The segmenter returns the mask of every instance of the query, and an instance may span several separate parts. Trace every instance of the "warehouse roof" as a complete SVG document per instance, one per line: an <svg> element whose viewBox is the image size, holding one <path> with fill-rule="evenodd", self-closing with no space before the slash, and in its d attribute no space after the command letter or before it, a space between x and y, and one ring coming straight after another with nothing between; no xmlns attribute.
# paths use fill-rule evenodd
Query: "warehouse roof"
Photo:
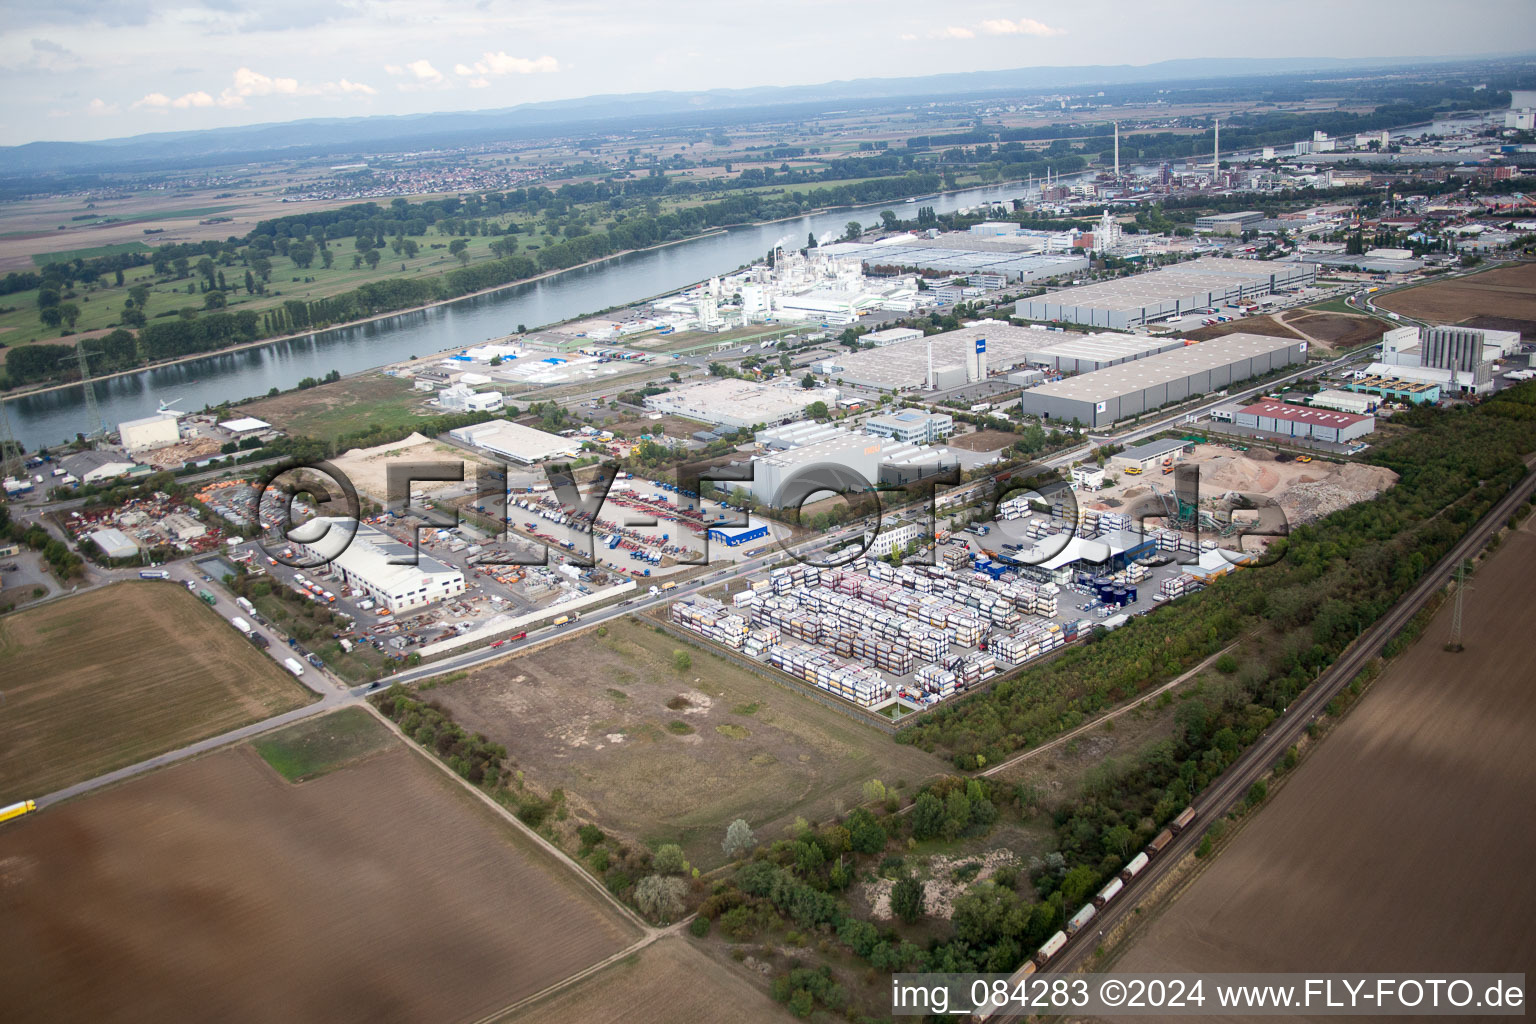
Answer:
<svg viewBox="0 0 1536 1024"><path fill-rule="evenodd" d="M1175 381L1195 373L1218 368L1239 360L1267 354L1300 345L1305 349L1306 342L1296 338L1284 338L1242 333L1235 333L1213 340L1044 384L1027 392L1029 396L1042 395L1080 401L1096 401Z"/></svg>
<svg viewBox="0 0 1536 1024"><path fill-rule="evenodd" d="M1368 416L1266 400L1242 409L1241 413L1341 429L1373 418Z"/></svg>
<svg viewBox="0 0 1536 1024"><path fill-rule="evenodd" d="M1032 301L1071 306L1093 306L1113 308L1137 308L1169 299L1196 295L1203 292L1226 292L1236 279L1261 283L1278 274L1286 279L1303 269L1301 264L1269 261L1246 261L1202 257L1196 260L1122 278L1069 288L1039 296Z"/></svg>
<svg viewBox="0 0 1536 1024"><path fill-rule="evenodd" d="M580 440L563 438L531 427L501 419L496 419L483 423L452 430L449 435L460 441L521 462L530 463L560 455L572 455L581 448Z"/></svg>
<svg viewBox="0 0 1536 1024"><path fill-rule="evenodd" d="M1165 439L1152 441L1130 448L1119 453L1114 457L1128 460L1141 461L1160 457L1182 449L1190 443L1180 439Z"/></svg>
<svg viewBox="0 0 1536 1024"><path fill-rule="evenodd" d="M218 423L219 427L227 431L236 433L263 430L270 428L271 424L256 418L248 416Z"/></svg>

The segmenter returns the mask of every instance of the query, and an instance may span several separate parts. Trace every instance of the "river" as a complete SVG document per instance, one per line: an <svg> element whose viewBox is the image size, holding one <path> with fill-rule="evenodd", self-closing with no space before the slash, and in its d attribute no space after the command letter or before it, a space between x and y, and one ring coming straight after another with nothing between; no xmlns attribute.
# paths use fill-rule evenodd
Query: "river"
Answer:
<svg viewBox="0 0 1536 1024"><path fill-rule="evenodd" d="M875 224L882 210L891 209L907 220L920 204L944 213L990 201L1004 202L1026 195L1025 183L1016 183L966 190L908 204L902 201L841 209L774 223L739 227L663 247L622 255L595 265L422 310L93 382L100 418L110 431L121 421L152 415L164 399L183 411L264 395L272 388L291 389L306 377L321 377L335 369L346 375L409 358L476 344L515 332L520 323L534 329L676 290L763 258L776 241L798 249L809 234L841 236L849 220ZM90 429L82 385L9 399L6 404L13 434L28 449L65 442Z"/></svg>

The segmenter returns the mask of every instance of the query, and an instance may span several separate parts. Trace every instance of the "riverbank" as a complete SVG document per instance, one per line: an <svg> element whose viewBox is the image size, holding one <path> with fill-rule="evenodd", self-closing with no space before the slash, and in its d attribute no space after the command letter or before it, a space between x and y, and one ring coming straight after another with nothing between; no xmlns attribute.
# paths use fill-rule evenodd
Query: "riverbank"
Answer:
<svg viewBox="0 0 1536 1024"><path fill-rule="evenodd" d="M167 360L161 360L130 369L92 376L93 382L105 381L209 358L320 335L332 331L349 329L394 317L406 316L442 306L488 295L595 266L630 255L657 250L725 233L729 229L723 227L711 231L639 249L625 250L569 267L545 271L533 276L449 298L330 325L324 328L280 335ZM80 380L28 388L11 389L0 396L0 402L81 386ZM576 317L535 326L540 329L583 317ZM66 336L58 343L70 343ZM671 293L665 292L653 297Z"/></svg>

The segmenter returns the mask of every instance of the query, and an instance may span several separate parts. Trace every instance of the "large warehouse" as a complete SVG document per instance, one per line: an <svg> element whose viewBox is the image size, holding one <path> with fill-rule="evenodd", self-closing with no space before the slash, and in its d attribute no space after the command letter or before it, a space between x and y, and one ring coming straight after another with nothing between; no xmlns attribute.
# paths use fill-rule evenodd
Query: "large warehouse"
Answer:
<svg viewBox="0 0 1536 1024"><path fill-rule="evenodd" d="M1306 362L1307 343L1301 340L1239 333L1028 389L1022 394L1021 410L1024 414L1065 421L1074 420L1089 427L1101 427L1193 397L1226 388L1230 384L1267 373L1282 366Z"/></svg>
<svg viewBox="0 0 1536 1024"><path fill-rule="evenodd" d="M1016 316L1039 321L1060 321L1127 330L1154 320L1314 283L1318 265L1311 263L1203 258L1132 276L1071 288L1016 302Z"/></svg>
<svg viewBox="0 0 1536 1024"><path fill-rule="evenodd" d="M840 431L802 445L757 456L752 460L753 480L732 486L744 488L769 507L797 506L810 495L805 484L795 487L793 481L810 479L851 482L855 477L872 486L883 482L896 484L909 482L930 476L956 460L943 449L920 446L877 437Z"/></svg>
<svg viewBox="0 0 1536 1024"><path fill-rule="evenodd" d="M1366 436L1374 431L1374 416L1363 415L1266 400L1239 410L1234 416L1234 423L1238 426L1286 436L1342 443Z"/></svg>
<svg viewBox="0 0 1536 1024"><path fill-rule="evenodd" d="M119 428L121 443L126 450L134 452L161 447L176 443L179 439L179 428L176 413L166 412L149 417L121 422Z"/></svg>
<svg viewBox="0 0 1536 1024"><path fill-rule="evenodd" d="M1183 347L1187 342L1177 339L1107 333L1088 335L1068 335L1036 332L1042 340L1066 338L1027 353L1027 361L1033 366L1042 366L1065 373L1085 373Z"/></svg>
<svg viewBox="0 0 1536 1024"><path fill-rule="evenodd" d="M796 382L788 382L783 386L736 379L720 379L704 381L645 398L644 406L652 411L675 415L732 429L750 428L758 424L776 425L802 418L808 406L818 401L832 407L839 395L835 389L804 389Z"/></svg>
<svg viewBox="0 0 1536 1024"><path fill-rule="evenodd" d="M300 544L307 555L328 561L352 590L364 594L395 614L460 595L465 591L465 580L461 572L424 553L416 555L416 565L396 564L391 560L413 557L413 548L366 524L345 517L315 518L294 533L320 534L320 523L328 527L312 544Z"/></svg>
<svg viewBox="0 0 1536 1024"><path fill-rule="evenodd" d="M575 439L568 439L534 428L504 420L498 419L451 430L449 436L464 444L481 449L522 465L530 465L548 458L573 456L580 450L581 442Z"/></svg>

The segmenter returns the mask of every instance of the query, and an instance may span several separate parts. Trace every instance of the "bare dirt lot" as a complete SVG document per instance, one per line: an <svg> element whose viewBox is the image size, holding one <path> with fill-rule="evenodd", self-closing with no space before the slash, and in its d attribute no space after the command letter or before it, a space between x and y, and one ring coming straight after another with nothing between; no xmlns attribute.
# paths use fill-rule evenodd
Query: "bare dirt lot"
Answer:
<svg viewBox="0 0 1536 1024"><path fill-rule="evenodd" d="M1536 732L1536 700L1529 669L1536 645L1529 627L1529 580L1536 571L1536 533L1529 518L1480 571L1467 598L1465 652L1445 653L1452 608L1444 606L1416 645L1387 670L1342 724L1316 749L1250 824L1174 904L1145 929L1115 967L1117 971L1526 971L1536 958L1536 931L1529 909L1536 905L1536 875L1530 871L1536 825L1527 805L1536 774L1529 738Z"/></svg>
<svg viewBox="0 0 1536 1024"><path fill-rule="evenodd" d="M1338 352L1378 341L1388 326L1384 321L1369 316L1295 310L1281 315L1285 324Z"/></svg>
<svg viewBox="0 0 1536 1024"><path fill-rule="evenodd" d="M257 650L223 619L179 585L156 581L118 584L0 618L0 677L5 697L0 723L0 802L35 797L170 750L306 704L313 696L271 659Z"/></svg>
<svg viewBox="0 0 1536 1024"><path fill-rule="evenodd" d="M1298 333L1278 321L1271 315L1238 318L1230 322L1200 327L1183 335L1193 340L1205 341L1235 333L1248 333L1285 338L1292 337L1301 337Z"/></svg>
<svg viewBox="0 0 1536 1024"><path fill-rule="evenodd" d="M395 464L438 462L458 463L467 461L479 462L462 449L430 439L419 433L413 433L399 441L366 449L351 449L331 461L352 481L358 490L382 502L388 499L388 467ZM429 495L460 486L455 482L418 480L410 484L411 491ZM466 468L465 477L472 477L474 471Z"/></svg>
<svg viewBox="0 0 1536 1024"><path fill-rule="evenodd" d="M567 1024L574 1021L624 1020L627 1024L669 1024L673 1022L729 1019L744 1024L780 1024L789 1019L785 1011L748 980L741 966L719 964L680 935L669 936L533 1006L518 1011L514 1018L522 1024Z"/></svg>
<svg viewBox="0 0 1536 1024"><path fill-rule="evenodd" d="M950 446L974 452L991 452L1005 448L1019 440L1015 435L1001 431L991 430L984 430L951 437L945 443Z"/></svg>
<svg viewBox="0 0 1536 1024"><path fill-rule="evenodd" d="M378 423L388 426L412 424L440 412L427 404L430 396L414 390L410 381L378 373L369 373L318 386L248 403L241 407L241 413L262 419L290 434L315 438L330 438L359 431Z"/></svg>
<svg viewBox="0 0 1536 1024"><path fill-rule="evenodd" d="M604 828L648 842L680 842L693 863L707 868L723 861L720 843L731 820L745 818L761 838L774 838L800 814L813 821L830 814L839 799L847 807L861 801L861 784L872 778L912 785L946 770L945 763L735 665L629 619L610 621L606 638L589 629L564 642L472 671L467 679L431 691L461 725L504 744L530 783L544 791L560 786L573 810ZM672 658L677 650L689 652L691 667L678 672Z"/></svg>
<svg viewBox="0 0 1536 1024"><path fill-rule="evenodd" d="M1197 444L1186 461L1200 464L1201 498L1216 498L1229 491L1275 499L1291 525L1314 521L1344 507L1371 498L1396 482L1397 476L1386 468L1353 463L1337 464L1319 460L1308 463L1277 461L1273 452L1255 447L1249 453L1239 453L1220 445ZM1150 494L1149 478L1120 475L1118 484L1103 491L1101 497L1113 497L1131 505ZM1172 476L1153 481L1164 491L1172 489Z"/></svg>
<svg viewBox="0 0 1536 1024"><path fill-rule="evenodd" d="M440 1021L473 1019L507 1006L624 947L637 933L575 876L562 870L447 776L390 738L384 750L307 782L287 783L247 745L194 760L8 826L0 838L0 968L9 1020Z"/></svg>
<svg viewBox="0 0 1536 1024"><path fill-rule="evenodd" d="M1469 318L1481 316L1505 317L1520 320L1536 320L1536 262L1498 268L1466 277L1448 279L1385 295L1375 300L1377 306L1432 323L1459 323Z"/></svg>

